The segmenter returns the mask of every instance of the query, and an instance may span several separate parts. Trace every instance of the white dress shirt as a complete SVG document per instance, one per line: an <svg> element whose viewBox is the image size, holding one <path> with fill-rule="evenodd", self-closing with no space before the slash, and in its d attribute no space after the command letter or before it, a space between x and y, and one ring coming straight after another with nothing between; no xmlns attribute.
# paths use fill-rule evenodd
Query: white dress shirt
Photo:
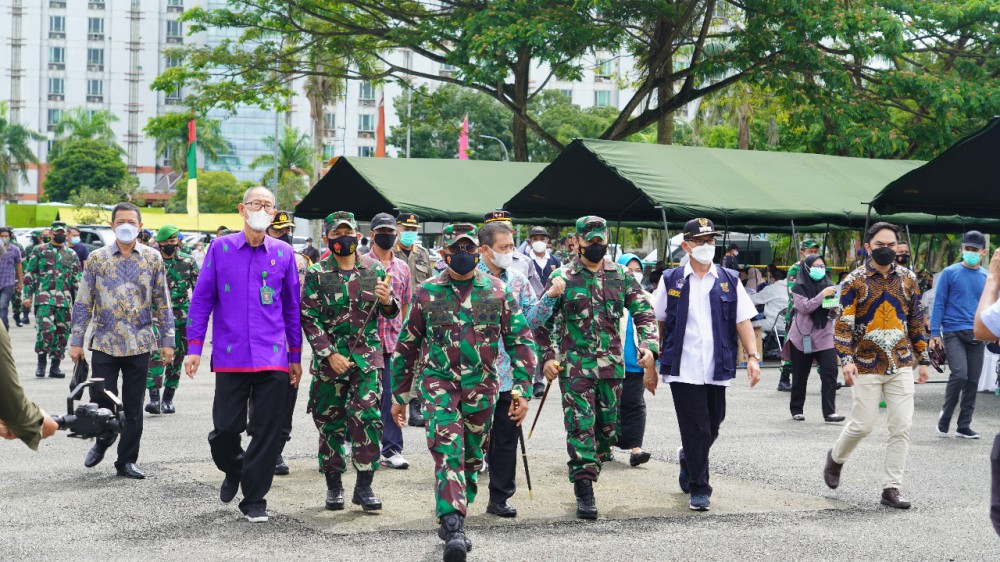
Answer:
<svg viewBox="0 0 1000 562"><path fill-rule="evenodd" d="M774 326L776 322L780 320L779 328L784 325L784 319L779 317L779 312L787 307L789 299L787 280L779 280L767 286L762 290L750 296L751 300L754 305L764 305L763 313L766 319L760 323L763 330L770 331Z"/></svg>

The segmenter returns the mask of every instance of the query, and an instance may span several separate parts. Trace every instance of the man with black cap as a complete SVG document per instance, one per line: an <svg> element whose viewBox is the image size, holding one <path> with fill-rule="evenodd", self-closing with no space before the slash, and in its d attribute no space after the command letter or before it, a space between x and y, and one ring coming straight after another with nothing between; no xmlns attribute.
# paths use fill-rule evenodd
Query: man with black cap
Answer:
<svg viewBox="0 0 1000 562"><path fill-rule="evenodd" d="M757 311L735 271L714 265L716 231L711 220L699 217L685 223L681 247L691 258L687 265L665 272L663 279L667 294L660 372L669 382L683 446L677 451L680 468L679 484L682 491L691 494L689 508L696 511L708 511L713 490L709 483L709 452L717 437L726 413L725 389L736 376L737 337L747 351L747 371L751 387L756 385L760 377L760 356L751 322ZM648 384L656 388L656 377L647 377Z"/></svg>
<svg viewBox="0 0 1000 562"><path fill-rule="evenodd" d="M545 291L545 286L543 280L547 280L549 275L562 265L561 261L556 257L552 255L548 248L550 237L548 232L544 227L538 226L534 226L529 230L530 250L530 256L537 274L537 285L533 282L532 286L535 291L536 295L541 295Z"/></svg>
<svg viewBox="0 0 1000 562"><path fill-rule="evenodd" d="M419 244L420 217L415 213L409 212L402 212L397 215L396 220L399 233L399 238L393 254L407 263L410 271L410 289L412 294L416 289L420 285L433 275L434 271L429 252ZM424 427L425 421L418 397L414 396L410 401L408 421L409 425L417 427Z"/></svg>
<svg viewBox="0 0 1000 562"><path fill-rule="evenodd" d="M320 253L318 249L313 245L314 241L312 237L308 237L306 240L306 247L301 253L310 260L310 263L316 263L320 258Z"/></svg>
<svg viewBox="0 0 1000 562"><path fill-rule="evenodd" d="M986 283L987 271L980 264L986 253L986 238L980 231L969 231L963 235L961 261L945 268L941 273L936 285L936 293L930 321L931 345L938 348L944 347L950 374L937 427L939 435L947 436L952 416L956 407L961 403L955 436L962 438L978 439L980 435L970 428L983 363L985 344L974 337L975 313Z"/></svg>

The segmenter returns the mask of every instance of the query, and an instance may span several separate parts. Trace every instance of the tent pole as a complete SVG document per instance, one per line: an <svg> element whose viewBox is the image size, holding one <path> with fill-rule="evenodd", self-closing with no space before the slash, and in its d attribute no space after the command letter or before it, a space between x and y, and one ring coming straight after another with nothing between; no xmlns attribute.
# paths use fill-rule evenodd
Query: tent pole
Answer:
<svg viewBox="0 0 1000 562"><path fill-rule="evenodd" d="M624 253L624 249L621 245L620 232L621 226L622 214L620 214L617 223L615 234L615 242L618 246L618 250L620 251L620 255ZM614 259L617 260L617 258Z"/></svg>
<svg viewBox="0 0 1000 562"><path fill-rule="evenodd" d="M911 260L912 258L913 250L913 246L911 241L910 230L908 225L905 225L906 237L906 242L911 254Z"/></svg>
<svg viewBox="0 0 1000 562"><path fill-rule="evenodd" d="M911 262L916 269L918 254L919 256L918 250L922 240L923 233L919 233L917 237L917 241L916 246L911 246Z"/></svg>
<svg viewBox="0 0 1000 562"><path fill-rule="evenodd" d="M791 220L792 238L792 242L790 250L792 256L792 260L797 262L798 260L795 259L796 253L797 251L794 249L799 247L798 236L794 222L794 220Z"/></svg>
<svg viewBox="0 0 1000 562"><path fill-rule="evenodd" d="M748 229L748 236L746 246L746 251L747 259L749 260L750 253L750 249L752 234L752 229Z"/></svg>
<svg viewBox="0 0 1000 562"><path fill-rule="evenodd" d="M670 251L670 242L669 227L664 208L660 205L657 205L653 208L658 208L660 211L663 224L665 240L664 241L663 255L660 261L664 261L665 264L669 265L670 259L669 253Z"/></svg>

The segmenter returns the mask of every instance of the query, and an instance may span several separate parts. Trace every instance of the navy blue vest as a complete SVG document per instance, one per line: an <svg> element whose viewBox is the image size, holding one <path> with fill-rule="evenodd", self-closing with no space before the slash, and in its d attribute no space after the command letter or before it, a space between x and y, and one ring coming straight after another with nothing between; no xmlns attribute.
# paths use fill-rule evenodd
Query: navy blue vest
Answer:
<svg viewBox="0 0 1000 562"><path fill-rule="evenodd" d="M715 367L714 380L721 381L735 378L737 351L737 334L736 327L737 305L737 286L740 282L737 272L717 266L718 278L709 295L714 346ZM683 266L668 270L663 276L667 294L666 317L660 358L660 373L671 376L680 376L682 350L688 315L690 287L685 276Z"/></svg>

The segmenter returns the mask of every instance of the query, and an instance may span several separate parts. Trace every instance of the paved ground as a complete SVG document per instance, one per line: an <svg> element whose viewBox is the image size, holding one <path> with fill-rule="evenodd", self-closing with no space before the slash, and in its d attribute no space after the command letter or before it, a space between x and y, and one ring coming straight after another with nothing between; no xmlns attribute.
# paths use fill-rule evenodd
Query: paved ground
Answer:
<svg viewBox="0 0 1000 562"><path fill-rule="evenodd" d="M795 559L800 560L850 559L967 560L996 559L997 538L988 520L989 453L993 430L1000 424L1000 398L980 394L975 427L990 438L974 441L938 438L933 429L945 386L919 386L905 494L916 506L904 513L879 506L880 468L886 435L884 423L858 449L845 468L840 490L826 489L820 473L825 455L841 428L821 422L817 379L811 382L805 422L790 421L786 394L775 392L777 370L765 369L764 382L753 390L740 378L729 392L729 414L711 458L716 492L710 514L691 513L677 487L675 451L680 442L668 389L648 399L647 445L655 460L636 470L619 460L607 466L596 488L601 518L594 523L575 520L572 488L565 477L565 441L555 389L528 449L535 496L529 500L522 476L514 503L522 514L513 522L485 514L485 494L473 505L469 520L473 560ZM81 463L90 444L59 435L44 442L38 454L15 442L0 444L0 557L4 560L76 560L112 557L119 560L180 559L195 560L278 559L441 560L441 543L434 534L432 470L421 429L404 430L409 471L380 470L374 483L386 506L380 514L365 514L356 509L336 513L323 511L324 484L315 462L316 432L300 398L293 438L286 451L293 474L276 479L270 497L271 522L254 526L242 520L234 504L222 505L217 498L221 477L210 460L207 443L214 377L203 368L196 381L182 380L175 416L146 416L140 465L151 477L138 483L114 477L113 454L98 468L86 470ZM42 406L57 413L65 407L66 381L34 379L33 329L12 329L13 351L28 394ZM839 391L840 411L847 413L851 398L847 389ZM354 477L350 472L344 480L350 492Z"/></svg>

